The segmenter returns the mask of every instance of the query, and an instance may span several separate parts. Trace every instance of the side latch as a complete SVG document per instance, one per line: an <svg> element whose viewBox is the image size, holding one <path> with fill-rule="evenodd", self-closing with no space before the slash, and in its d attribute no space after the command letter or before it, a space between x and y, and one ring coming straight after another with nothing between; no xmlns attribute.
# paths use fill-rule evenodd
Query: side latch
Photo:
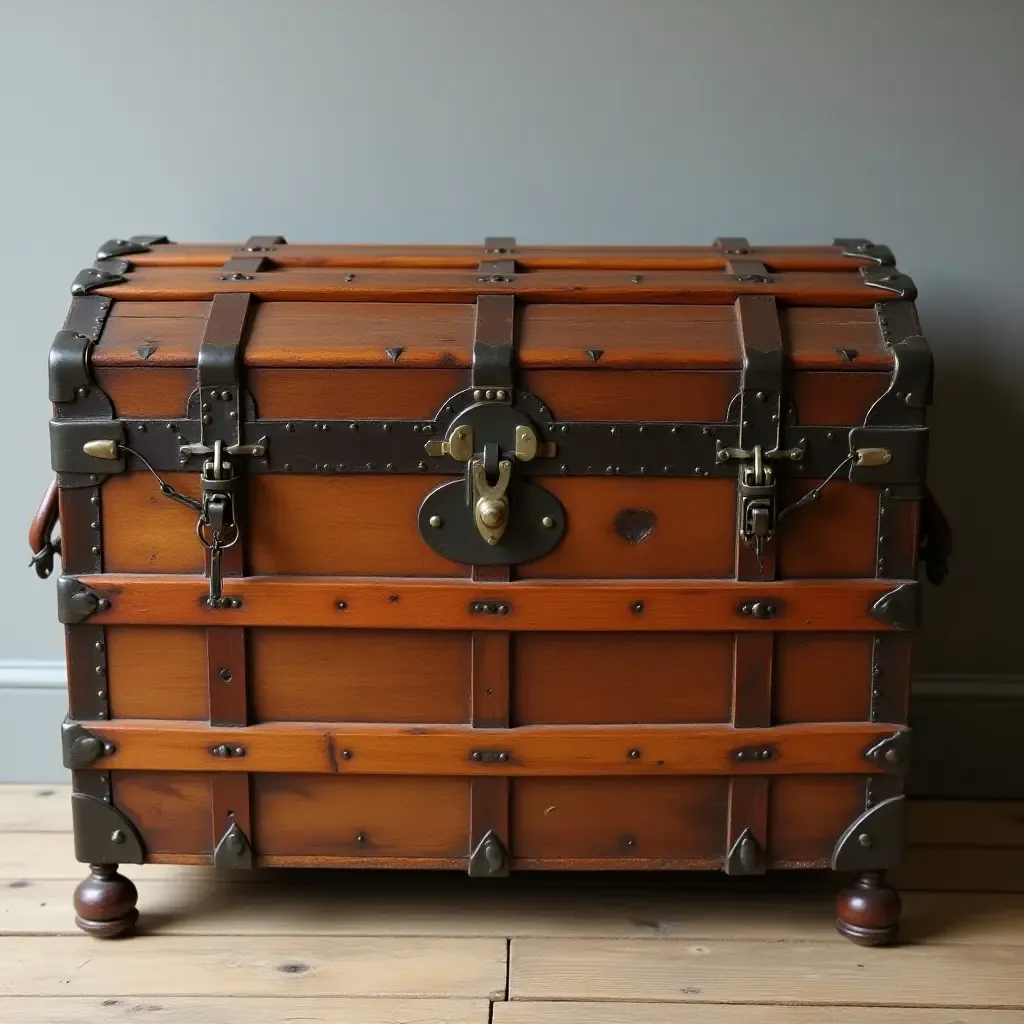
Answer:
<svg viewBox="0 0 1024 1024"><path fill-rule="evenodd" d="M496 833L491 829L481 839L469 858L468 873L470 877L506 877L509 873L509 860L507 850Z"/></svg>

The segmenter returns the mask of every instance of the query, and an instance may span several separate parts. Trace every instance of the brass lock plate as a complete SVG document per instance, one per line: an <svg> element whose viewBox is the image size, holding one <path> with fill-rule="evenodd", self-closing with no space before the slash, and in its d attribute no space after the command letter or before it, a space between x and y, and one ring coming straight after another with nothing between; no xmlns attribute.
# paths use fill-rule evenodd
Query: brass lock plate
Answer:
<svg viewBox="0 0 1024 1024"><path fill-rule="evenodd" d="M559 544L564 535L566 522L564 509L556 497L545 489L520 477L513 482L507 492L507 520L498 543L489 543L477 525L476 502L466 503L467 485L462 479L440 485L426 496L418 512L418 531L429 546L443 556L459 563L482 565L502 565L528 562L547 554Z"/></svg>

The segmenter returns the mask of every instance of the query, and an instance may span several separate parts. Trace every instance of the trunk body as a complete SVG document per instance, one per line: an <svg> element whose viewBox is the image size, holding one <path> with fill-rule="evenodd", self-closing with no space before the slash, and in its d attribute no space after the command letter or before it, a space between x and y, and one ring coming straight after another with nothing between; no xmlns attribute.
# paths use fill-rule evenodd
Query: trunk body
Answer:
<svg viewBox="0 0 1024 1024"><path fill-rule="evenodd" d="M911 630L915 627L931 362L913 310L914 289L884 247L851 238L832 246L755 249L739 238L704 248L519 248L508 238L473 247L296 246L259 237L242 246L184 246L157 239L113 240L79 279L71 312L51 354L52 442L64 546L59 608L67 629L70 711L63 742L74 774L78 852L82 860L466 869L487 876L518 868L718 868L744 875L775 867L886 868L900 853Z"/></svg>

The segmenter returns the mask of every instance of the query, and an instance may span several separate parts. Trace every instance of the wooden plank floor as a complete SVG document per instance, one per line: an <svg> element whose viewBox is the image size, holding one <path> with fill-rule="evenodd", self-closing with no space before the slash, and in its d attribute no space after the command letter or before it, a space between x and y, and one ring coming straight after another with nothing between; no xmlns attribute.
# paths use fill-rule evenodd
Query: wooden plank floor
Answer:
<svg viewBox="0 0 1024 1024"><path fill-rule="evenodd" d="M903 942L890 950L857 948L834 933L831 894L816 880L775 876L751 886L715 876L518 876L502 882L473 881L460 875L281 871L218 874L203 868L148 866L125 869L140 888L141 929L133 939L101 943L76 932L71 909L72 889L85 872L72 856L68 791L62 787L0 787L0 1023L87 1024L124 1021L182 1024L399 1024L1003 1024L1024 1024L1024 804L931 802L912 804L910 854L898 877L904 896Z"/></svg>

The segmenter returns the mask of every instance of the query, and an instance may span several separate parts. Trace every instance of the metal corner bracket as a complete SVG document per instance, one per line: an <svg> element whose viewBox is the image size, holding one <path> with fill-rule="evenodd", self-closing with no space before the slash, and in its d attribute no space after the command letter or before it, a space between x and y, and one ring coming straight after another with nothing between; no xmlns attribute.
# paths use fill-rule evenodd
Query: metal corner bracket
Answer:
<svg viewBox="0 0 1024 1024"><path fill-rule="evenodd" d="M850 238L838 237L833 239L833 245L843 249L842 256L865 259L879 266L895 266L895 258L893 252L888 246L874 243L868 239L862 238Z"/></svg>
<svg viewBox="0 0 1024 1024"><path fill-rule="evenodd" d="M918 292L916 285L911 278L891 266L881 266L874 265L863 267L859 269L865 285L891 293L900 299L912 300L916 299Z"/></svg>
<svg viewBox="0 0 1024 1024"><path fill-rule="evenodd" d="M213 866L217 869L247 870L252 868L252 848L248 838L245 833L236 822L232 821L215 847L213 858Z"/></svg>
<svg viewBox="0 0 1024 1024"><path fill-rule="evenodd" d="M506 877L509 873L509 860L506 848L494 830L490 830L483 836L470 856L468 866L468 873L470 877Z"/></svg>
<svg viewBox="0 0 1024 1024"><path fill-rule="evenodd" d="M71 284L71 295L76 296L87 295L97 289L124 283L126 279L123 274L104 269L94 267L84 269L78 273Z"/></svg>
<svg viewBox="0 0 1024 1024"><path fill-rule="evenodd" d="M170 244L169 237L161 235L132 235L128 239L118 238L112 238L103 243L98 249L96 255L96 260L100 261L148 252L155 245Z"/></svg>
<svg viewBox="0 0 1024 1024"><path fill-rule="evenodd" d="M764 851L752 832L750 828L745 828L741 833L728 853L724 867L725 873L729 875L755 875L764 874L766 869Z"/></svg>
<svg viewBox="0 0 1024 1024"><path fill-rule="evenodd" d="M895 866L902 858L906 842L906 799L902 794L884 800L860 814L851 824L836 843L831 860L831 868L836 871L851 871L880 870Z"/></svg>
<svg viewBox="0 0 1024 1024"><path fill-rule="evenodd" d="M61 575L58 579L57 587L58 607L58 619L62 624L71 625L83 622L96 612L106 610L111 605L108 600L86 586L73 576Z"/></svg>
<svg viewBox="0 0 1024 1024"><path fill-rule="evenodd" d="M919 583L909 582L900 585L878 598L870 605L869 612L874 619L895 630L910 631L915 630L920 626L921 599Z"/></svg>
<svg viewBox="0 0 1024 1024"><path fill-rule="evenodd" d="M865 759L888 773L899 774L905 773L909 763L912 732L909 728L900 730L892 735L868 748L863 755Z"/></svg>
<svg viewBox="0 0 1024 1024"><path fill-rule="evenodd" d="M72 793L72 812L76 859L85 863L145 863L145 849L141 836L132 822L120 811L111 804L97 797L80 792Z"/></svg>
<svg viewBox="0 0 1024 1024"><path fill-rule="evenodd" d="M62 724L61 731L63 762L65 768L75 771L91 768L100 758L114 754L117 748L115 744L91 732L79 723L66 718Z"/></svg>

